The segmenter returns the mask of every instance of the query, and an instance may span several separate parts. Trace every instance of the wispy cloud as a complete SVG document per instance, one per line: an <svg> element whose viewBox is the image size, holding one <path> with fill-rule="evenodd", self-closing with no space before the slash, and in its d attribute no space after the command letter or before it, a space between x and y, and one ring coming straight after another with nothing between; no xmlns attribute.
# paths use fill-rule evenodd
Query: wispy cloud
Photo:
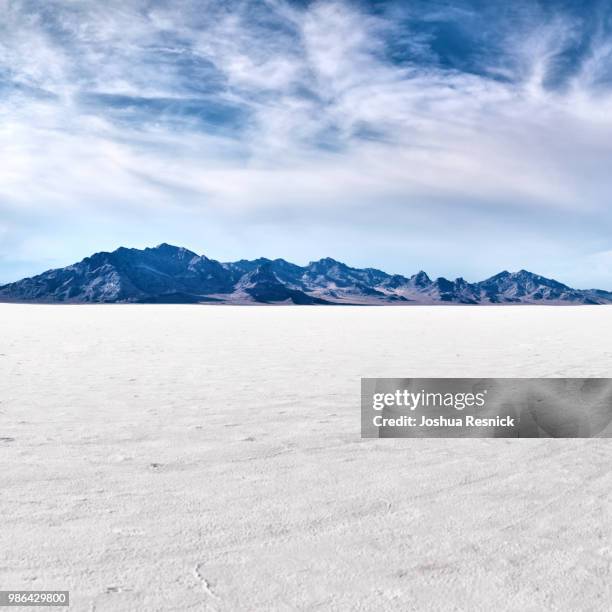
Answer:
<svg viewBox="0 0 612 612"><path fill-rule="evenodd" d="M0 0L0 281L37 268L66 262L99 248L173 240L224 258L264 254L302 259L330 254L360 264L376 264L401 273L424 267L435 273L478 277L502 267L530 267L574 283L612 286L604 256L594 268L588 259L612 249L609 162L612 151L612 41L606 4L594 2L581 10L571 5L555 10L525 0L496 10L480 3L320 2L194 0L99 2Z"/></svg>

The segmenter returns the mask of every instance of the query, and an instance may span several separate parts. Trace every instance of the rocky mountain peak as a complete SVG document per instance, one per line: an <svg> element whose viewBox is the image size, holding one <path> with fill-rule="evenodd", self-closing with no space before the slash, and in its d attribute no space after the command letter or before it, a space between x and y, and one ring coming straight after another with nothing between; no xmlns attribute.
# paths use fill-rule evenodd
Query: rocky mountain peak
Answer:
<svg viewBox="0 0 612 612"><path fill-rule="evenodd" d="M93 302L155 302L190 303L217 301L228 303L367 304L405 303L410 304L499 304L503 303L550 304L597 304L612 303L612 292L597 290L576 290L554 280L540 276L523 269L513 273L505 270L483 281L471 283L460 277L453 281L440 277L433 281L423 270L409 277L388 274L375 268L357 269L329 257L300 266L281 259L260 258L221 264L182 247L163 243L155 247L140 250L121 247L115 251L97 253L77 263L0 287L0 301L88 303Z"/></svg>

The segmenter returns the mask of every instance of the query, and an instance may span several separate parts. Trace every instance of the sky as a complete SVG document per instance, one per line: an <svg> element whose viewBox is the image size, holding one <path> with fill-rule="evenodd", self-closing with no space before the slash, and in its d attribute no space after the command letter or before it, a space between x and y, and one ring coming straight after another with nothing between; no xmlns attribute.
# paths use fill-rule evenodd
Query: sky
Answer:
<svg viewBox="0 0 612 612"><path fill-rule="evenodd" d="M299 264L329 256L357 267L376 267L392 273L411 274L423 268L431 275L477 281L503 270L527 269L578 287L612 289L612 7L611 1L501 0L320 0L0 0L0 284L69 264L95 252L125 246L141 248L168 241L221 261L279 256Z"/></svg>

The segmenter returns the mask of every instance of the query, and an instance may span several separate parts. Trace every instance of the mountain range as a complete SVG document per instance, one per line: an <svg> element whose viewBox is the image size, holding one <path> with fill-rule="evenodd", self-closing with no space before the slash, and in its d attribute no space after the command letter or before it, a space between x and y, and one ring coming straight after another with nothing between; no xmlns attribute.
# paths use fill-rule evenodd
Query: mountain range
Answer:
<svg viewBox="0 0 612 612"><path fill-rule="evenodd" d="M370 268L358 269L327 257L301 267L282 259L257 259L223 263L180 247L163 244L153 248L135 249L122 247L112 252L100 252L64 268L56 269L0 287L0 302L71 303L206 303L229 304L353 304L357 305L478 304L612 304L612 292L594 289L584 290L573 289L561 283L524 270L512 273L504 271L480 282L470 283L459 277L453 281L443 278L431 279L423 270L409 277Z"/></svg>

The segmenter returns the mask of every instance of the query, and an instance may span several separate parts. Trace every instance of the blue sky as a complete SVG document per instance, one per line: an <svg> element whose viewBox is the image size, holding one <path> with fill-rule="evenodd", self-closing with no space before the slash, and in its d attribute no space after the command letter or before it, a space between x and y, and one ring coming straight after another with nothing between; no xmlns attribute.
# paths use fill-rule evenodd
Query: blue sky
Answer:
<svg viewBox="0 0 612 612"><path fill-rule="evenodd" d="M374 266L405 275L424 268L429 274L478 280L502 270L526 268L580 287L612 288L612 11L610 1L430 1L140 0L0 0L0 283L81 259L94 251L171 242L221 260L281 256L301 264L328 255L356 266Z"/></svg>

